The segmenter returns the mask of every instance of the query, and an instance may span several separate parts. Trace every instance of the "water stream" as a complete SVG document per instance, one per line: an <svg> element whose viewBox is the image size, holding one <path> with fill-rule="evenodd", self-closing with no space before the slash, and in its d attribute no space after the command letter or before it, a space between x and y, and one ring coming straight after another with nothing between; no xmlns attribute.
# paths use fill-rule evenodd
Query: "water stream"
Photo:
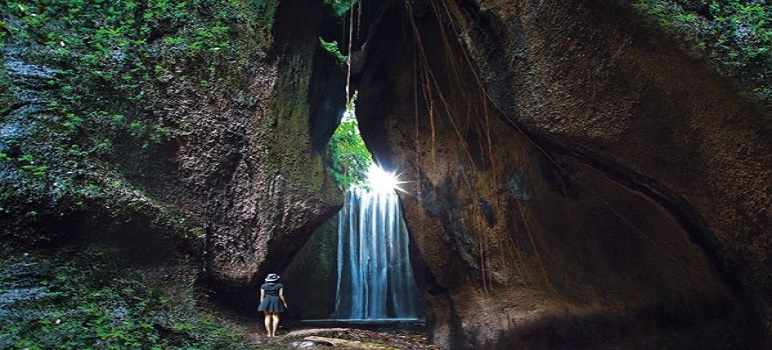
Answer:
<svg viewBox="0 0 772 350"><path fill-rule="evenodd" d="M409 239L404 221L401 214L398 197L394 191L374 191L361 188L353 188L347 192L344 206L339 214L337 264L337 284L334 317L338 319L358 320L407 319L419 317L419 298L411 266L408 247Z"/></svg>

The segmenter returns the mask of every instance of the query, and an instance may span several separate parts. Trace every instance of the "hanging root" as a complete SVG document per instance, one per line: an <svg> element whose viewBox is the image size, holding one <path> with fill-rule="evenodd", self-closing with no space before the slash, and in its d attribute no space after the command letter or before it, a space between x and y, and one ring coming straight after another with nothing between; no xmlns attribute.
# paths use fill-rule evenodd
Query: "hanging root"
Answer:
<svg viewBox="0 0 772 350"><path fill-rule="evenodd" d="M462 43L459 42L462 54L470 69L470 71L473 75L480 90L484 95L487 100L498 112L502 120L524 136L529 143L533 146L559 171L561 175L566 173L560 164L529 134L524 131L520 125L505 114L502 109L489 94L485 88L483 83L468 53L464 48ZM454 15L445 1L439 1L444 6L446 15L450 24L456 35L456 38L460 38L463 32L467 30L466 28L458 28L462 26L457 24L454 18L463 16L458 11L454 11ZM563 176L560 177L561 182L565 181ZM566 187L565 182L562 187ZM433 2L436 0L430 0Z"/></svg>
<svg viewBox="0 0 772 350"><path fill-rule="evenodd" d="M347 71L345 91L346 95L347 103L348 104L350 100L350 90L351 70L352 48L353 37L354 29L354 15L355 7L358 2L354 1L349 10L350 14L349 19L349 31L347 57Z"/></svg>
<svg viewBox="0 0 772 350"><path fill-rule="evenodd" d="M433 72L428 63L428 57L425 51L419 30L412 14L412 9L409 2L405 2L408 13L408 17L413 30L416 45L417 65L419 64L422 71L422 89L424 98L426 102L431 134L431 147L432 165L436 168L436 131L434 113L434 103L433 96L435 91L440 100L455 134L458 138L464 152L467 158L474 167L475 161L470 152L469 147L453 115L453 111L444 94L439 87L440 86ZM480 246L480 260L481 280L483 284L483 291L488 292L488 276L486 266L487 257L486 250L485 237L481 237L479 242ZM463 167L458 168L462 173L460 177L468 189L470 193L477 193L465 173L466 169ZM478 195L476 199L477 204L481 201L482 197ZM460 83L460 74L455 79ZM454 62L452 58L449 54L449 61ZM446 48L450 49L449 42ZM458 70L453 71L458 75Z"/></svg>
<svg viewBox="0 0 772 350"><path fill-rule="evenodd" d="M420 204L422 199L421 180L421 176L419 168L421 152L420 141L420 131L418 99L418 66L417 59L415 56L413 61L414 65L414 86L413 90L414 102L415 124L415 143L416 165L416 196Z"/></svg>
<svg viewBox="0 0 772 350"><path fill-rule="evenodd" d="M533 250L537 258L537 263L538 263L542 273L545 285L550 288L553 292L557 292L554 287L549 278L547 270L532 233L530 227L529 221L527 217L524 212L524 206L519 206L518 211L523 221L524 226Z"/></svg>
<svg viewBox="0 0 772 350"><path fill-rule="evenodd" d="M490 165L491 180L489 191L500 205L503 197L498 188L497 162L494 156L493 136L489 105L507 125L511 126L519 133L561 173L565 173L557 161L511 118L505 115L489 94L469 54L462 43L457 43L462 57L459 61L443 22L443 16L447 19L450 31L458 41L463 30L458 9L444 1L429 0L438 22L443 49L451 75L450 80L456 87L467 106L464 120L456 118L447 96L442 90L435 73L432 69L422 37L415 20L411 3L406 1L407 18L412 29L415 44L414 81L415 126L417 165L420 160L420 144L419 91L425 102L431 136L431 164L436 170L437 160L437 136L434 98L438 97L441 106L446 115L454 133L459 140L463 154L474 167L476 162L470 150L470 146L464 136L472 130L477 133L480 151L487 153L487 160ZM490 287L487 227L480 226L479 248L480 270L483 291L488 292ZM535 239L531 229L531 222L524 212L524 207L520 206L519 211L528 238L537 259L545 284L554 290ZM479 104L473 103L465 86L462 74L465 68L473 76L480 96ZM466 173L464 166L458 168L461 180L478 204L483 200L483 194L476 190ZM511 243L516 251L518 261L524 261L514 241L510 238ZM530 280L529 275L520 270L520 265L516 264L519 272L526 280ZM483 118L474 118L479 114ZM418 188L420 192L420 174Z"/></svg>

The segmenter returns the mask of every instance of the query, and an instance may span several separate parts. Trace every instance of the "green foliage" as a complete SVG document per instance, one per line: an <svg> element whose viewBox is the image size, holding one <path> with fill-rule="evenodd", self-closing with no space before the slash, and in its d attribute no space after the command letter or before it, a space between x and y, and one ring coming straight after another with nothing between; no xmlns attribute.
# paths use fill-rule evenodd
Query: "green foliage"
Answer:
<svg viewBox="0 0 772 350"><path fill-rule="evenodd" d="M328 147L328 152L330 159L330 163L331 173L340 187L345 190L352 186L364 184L367 171L373 163L372 157L363 140L359 131L358 124L353 114L354 108L354 99L350 99L348 107L343 119L331 138Z"/></svg>
<svg viewBox="0 0 772 350"><path fill-rule="evenodd" d="M4 152L0 152L0 162L9 162L15 165L25 174L38 178L44 178L49 167L41 161L36 159L32 154L24 154L16 158L14 158L10 155Z"/></svg>
<svg viewBox="0 0 772 350"><path fill-rule="evenodd" d="M356 4L356 0L324 0L324 2L334 13L338 17L342 17ZM319 38L320 44L323 49L334 57L341 64L345 64L347 60L347 56L343 54L338 45L337 41L327 41L320 37Z"/></svg>
<svg viewBox="0 0 772 350"><path fill-rule="evenodd" d="M347 13L351 7L355 4L357 0L324 0L324 3L332 9L336 16L340 17Z"/></svg>
<svg viewBox="0 0 772 350"><path fill-rule="evenodd" d="M726 0L637 0L633 2L636 8L655 20L660 27L687 40L696 49L702 52L725 73L736 76L759 98L767 104L772 103L772 87L769 83L772 78L772 17L772 6L763 1Z"/></svg>
<svg viewBox="0 0 772 350"><path fill-rule="evenodd" d="M330 141L329 146L331 161L331 168L333 176L341 188L346 189L354 185L362 184L365 179L365 175L369 167L373 162L371 156L359 134L357 122L354 120L341 121Z"/></svg>
<svg viewBox="0 0 772 350"><path fill-rule="evenodd" d="M342 54L338 46L337 41L327 42L321 37L319 37L320 44L323 49L334 57L341 65L345 64L347 60L347 56Z"/></svg>
<svg viewBox="0 0 772 350"><path fill-rule="evenodd" d="M226 77L240 77L240 74L227 74L225 70L244 66L253 60L255 53L267 49L270 44L270 32L277 1L203 0L149 0L95 1L9 0L0 12L0 18L7 19L0 28L4 44L30 48L24 51L31 61L56 69L56 76L47 83L54 93L50 107L51 112L65 117L48 121L53 129L67 136L72 144L79 144L83 150L105 150L103 141L106 136L116 144L135 144L145 150L172 137L175 122L159 120L147 104L148 96L162 95L163 79L172 79L172 70L180 78L190 79L204 87L210 87L212 82L228 84ZM10 88L3 70L0 75L0 112L10 105L3 96ZM114 115L121 115L124 121L120 123L109 123Z"/></svg>
<svg viewBox="0 0 772 350"><path fill-rule="evenodd" d="M21 164L20 169L27 173L37 177L44 177L49 166L37 163L32 155L26 154L18 158L18 162Z"/></svg>
<svg viewBox="0 0 772 350"><path fill-rule="evenodd" d="M190 305L195 303L191 291L177 291L172 296L162 289L153 287L140 271L125 267L126 263L103 251L92 249L85 251L61 253L55 256L32 255L4 255L0 269L0 291L20 285L28 286L36 293L33 297L16 300L5 306L0 318L0 348L21 349L246 349L245 341L235 331L222 325L214 318ZM21 274L15 270L41 267L48 267L37 272Z"/></svg>
<svg viewBox="0 0 772 350"><path fill-rule="evenodd" d="M120 189L102 185L102 191L94 191L94 178L122 178L157 169L164 160L153 156L159 148L184 131L185 124L165 113L170 108L164 103L191 98L193 94L228 93L241 89L247 82L245 71L266 53L271 44L271 31L278 0L6 0L0 8L0 84L0 124L14 118L24 126L2 141L15 149L0 156L0 167L10 166L24 176L18 179L4 178L15 185L3 187L0 207L10 211L25 207L56 206L64 202L81 206L110 189L114 193L125 193L128 185ZM42 77L15 75L6 63L11 58L42 72ZM35 104L45 102L45 110L21 109L17 96L29 96L28 91L34 91ZM121 167L122 174L105 174L116 166ZM181 90L184 96L171 95Z"/></svg>

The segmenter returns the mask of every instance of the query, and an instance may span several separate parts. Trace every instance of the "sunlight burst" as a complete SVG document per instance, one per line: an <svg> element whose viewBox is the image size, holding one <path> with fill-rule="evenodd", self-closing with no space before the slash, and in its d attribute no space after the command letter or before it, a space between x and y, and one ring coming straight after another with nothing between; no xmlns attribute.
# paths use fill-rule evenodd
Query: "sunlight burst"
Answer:
<svg viewBox="0 0 772 350"><path fill-rule="evenodd" d="M389 172L383 169L379 166L373 163L368 170L367 175L367 179L370 189L376 192L387 192L397 190L405 192L399 185L405 183L404 181L399 181L398 176L393 172Z"/></svg>

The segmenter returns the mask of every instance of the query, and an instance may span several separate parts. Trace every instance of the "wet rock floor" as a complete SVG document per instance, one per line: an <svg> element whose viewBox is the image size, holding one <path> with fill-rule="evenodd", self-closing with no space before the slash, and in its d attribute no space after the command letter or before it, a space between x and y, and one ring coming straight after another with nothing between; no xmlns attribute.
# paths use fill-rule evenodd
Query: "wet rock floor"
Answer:
<svg viewBox="0 0 772 350"><path fill-rule="evenodd" d="M278 331L276 337L269 338L264 335L264 329L255 325L249 328L248 340L258 349L366 349L370 350L439 349L436 345L432 345L422 329L404 329L386 328L378 329L342 328L314 328L302 327L286 329L282 328Z"/></svg>

